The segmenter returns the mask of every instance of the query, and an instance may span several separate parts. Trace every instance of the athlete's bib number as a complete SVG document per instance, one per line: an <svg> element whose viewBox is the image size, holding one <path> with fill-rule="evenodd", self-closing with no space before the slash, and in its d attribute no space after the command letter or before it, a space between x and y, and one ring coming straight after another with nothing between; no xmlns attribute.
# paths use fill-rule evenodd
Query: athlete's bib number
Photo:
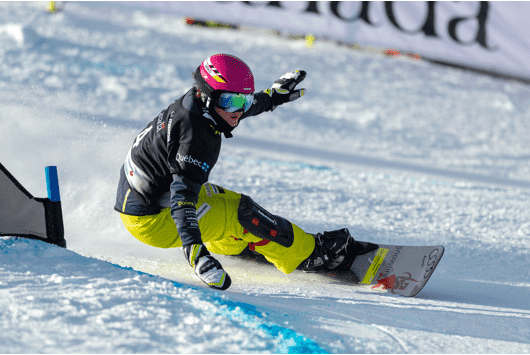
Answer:
<svg viewBox="0 0 530 355"><path fill-rule="evenodd" d="M136 139L133 145L133 148L135 148L139 145L141 140L150 132L153 127L154 126L149 126L141 132L139 134L136 138Z"/></svg>

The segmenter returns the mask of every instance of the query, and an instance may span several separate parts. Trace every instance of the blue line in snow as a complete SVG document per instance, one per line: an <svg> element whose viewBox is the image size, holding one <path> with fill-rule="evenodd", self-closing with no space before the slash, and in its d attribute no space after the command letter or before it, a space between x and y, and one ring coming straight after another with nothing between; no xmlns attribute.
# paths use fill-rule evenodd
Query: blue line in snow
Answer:
<svg viewBox="0 0 530 355"><path fill-rule="evenodd" d="M286 354L327 354L328 352L321 348L317 343L301 334L289 329L270 322L264 322L261 318L261 313L256 310L254 305L230 301L223 299L217 298L212 301L222 307L218 307L218 314L222 315L244 327L259 329L270 335L271 339L278 339L279 341L273 350L272 348L273 353ZM130 267L124 267L113 263L113 265L124 270L133 271L141 275L145 275L158 278L173 283L174 286L178 288L188 287L177 282L136 270ZM161 297L171 300L171 297L161 295ZM200 291L198 288L194 290Z"/></svg>

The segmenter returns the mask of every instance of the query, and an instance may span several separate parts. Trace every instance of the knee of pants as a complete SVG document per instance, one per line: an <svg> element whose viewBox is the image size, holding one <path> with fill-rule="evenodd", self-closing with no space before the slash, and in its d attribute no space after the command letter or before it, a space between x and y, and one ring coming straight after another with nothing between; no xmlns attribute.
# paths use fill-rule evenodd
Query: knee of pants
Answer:
<svg viewBox="0 0 530 355"><path fill-rule="evenodd" d="M161 248L170 248L179 247L183 246L179 237L175 223L171 216L169 208L165 208L158 215L136 216L120 214L123 223L126 228L135 238L144 243L151 246Z"/></svg>
<svg viewBox="0 0 530 355"><path fill-rule="evenodd" d="M249 242L249 247L262 254L281 271L287 274L295 270L297 266L313 252L315 244L314 237L306 233L298 227L282 217L274 215L270 213L256 203L249 197L245 195L241 195L241 199L238 208L238 221L248 234L243 232L239 237Z"/></svg>

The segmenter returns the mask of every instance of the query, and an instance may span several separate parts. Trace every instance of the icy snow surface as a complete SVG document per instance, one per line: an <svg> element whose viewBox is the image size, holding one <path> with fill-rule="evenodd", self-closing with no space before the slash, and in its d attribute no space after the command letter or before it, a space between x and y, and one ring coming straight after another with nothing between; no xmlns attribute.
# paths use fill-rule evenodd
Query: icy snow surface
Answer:
<svg viewBox="0 0 530 355"><path fill-rule="evenodd" d="M310 49L301 41L292 41L264 34L186 27L180 17L132 10L122 3L67 3L63 11L52 16L44 11L45 3L1 2L0 7L0 162L35 196L46 197L44 166L58 165L68 251L31 240L0 239L0 353L246 353L250 352L409 353L530 353L530 105L530 86L421 62L368 55L330 43L318 42ZM195 277L179 249L165 250L144 246L127 233L113 208L119 169L134 138L147 123L192 85L191 73L204 58L223 51L243 58L252 68L260 91L288 70L303 69L309 73L303 84L309 93L296 102L242 122L233 139L224 141L221 158L211 175L211 182L249 195L273 213L284 216L310 233L347 227L359 240L406 245L444 245L447 252L424 290L415 299L385 294L298 273L284 275L270 267L219 257L233 279L233 287L222 293L205 288Z"/></svg>

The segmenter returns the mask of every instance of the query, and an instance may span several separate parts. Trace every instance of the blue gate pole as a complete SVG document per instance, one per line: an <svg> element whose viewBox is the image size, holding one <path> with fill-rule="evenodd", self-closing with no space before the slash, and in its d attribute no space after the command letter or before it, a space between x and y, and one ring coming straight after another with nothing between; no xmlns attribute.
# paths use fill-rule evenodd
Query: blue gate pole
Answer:
<svg viewBox="0 0 530 355"><path fill-rule="evenodd" d="M57 167L55 166L47 166L45 169L46 181L47 185L48 199L44 199L45 212L46 216L46 223L47 235L49 239L48 242L66 248L66 242L64 238L64 228L61 203L58 180Z"/></svg>
<svg viewBox="0 0 530 355"><path fill-rule="evenodd" d="M60 196L58 179L57 168L56 166L46 166L45 169L47 188L48 195L48 199L53 202L57 202L60 201Z"/></svg>

